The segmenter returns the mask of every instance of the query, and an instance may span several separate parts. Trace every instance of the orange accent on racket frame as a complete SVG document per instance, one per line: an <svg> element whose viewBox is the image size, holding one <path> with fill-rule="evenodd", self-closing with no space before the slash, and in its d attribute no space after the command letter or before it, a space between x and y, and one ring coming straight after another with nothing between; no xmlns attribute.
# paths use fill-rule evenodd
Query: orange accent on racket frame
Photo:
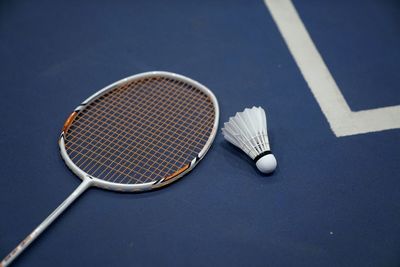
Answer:
<svg viewBox="0 0 400 267"><path fill-rule="evenodd" d="M79 112L75 111L71 113L65 122L63 126L63 130L61 130L65 133L67 132L69 127L77 115L78 113Z"/></svg>
<svg viewBox="0 0 400 267"><path fill-rule="evenodd" d="M167 181L177 176L182 173L189 168L190 164L187 164L181 168L180 169L176 171L172 174L166 177L165 178L163 181Z"/></svg>

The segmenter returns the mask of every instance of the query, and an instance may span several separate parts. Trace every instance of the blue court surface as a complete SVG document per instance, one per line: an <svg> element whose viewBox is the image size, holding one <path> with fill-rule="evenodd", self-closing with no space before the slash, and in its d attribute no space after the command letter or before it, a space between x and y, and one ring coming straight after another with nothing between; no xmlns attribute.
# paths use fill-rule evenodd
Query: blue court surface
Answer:
<svg viewBox="0 0 400 267"><path fill-rule="evenodd" d="M0 109L1 113L0 150L1 163L0 182L0 258L5 256L61 203L79 184L80 180L66 167L60 156L57 142L64 120L78 104L96 91L121 78L146 71L161 70L179 73L201 82L216 94L220 107L220 128L228 118L246 107L261 106L266 109L271 147L278 161L278 169L270 176L259 174L250 158L225 141L220 131L207 155L195 169L179 181L161 190L137 194L119 193L93 188L87 191L14 262L14 266L400 266L400 93L398 71L400 67L400 2L396 0L312 1L305 0L209 1L143 1L1 1L0 6Z"/></svg>

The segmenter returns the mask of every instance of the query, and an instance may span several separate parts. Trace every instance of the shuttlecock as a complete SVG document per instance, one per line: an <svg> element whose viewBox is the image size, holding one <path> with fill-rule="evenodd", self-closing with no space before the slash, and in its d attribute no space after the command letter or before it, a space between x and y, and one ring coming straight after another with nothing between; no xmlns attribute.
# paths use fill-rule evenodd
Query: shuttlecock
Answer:
<svg viewBox="0 0 400 267"><path fill-rule="evenodd" d="M267 128L266 115L264 109L260 107L255 107L251 108L247 108L242 112L238 112L235 116L231 117L228 122L224 123L224 128L222 128L222 132L225 139L242 150L255 161L257 168L264 173L271 173L276 169L277 163L275 156L271 152L267 132Z"/></svg>

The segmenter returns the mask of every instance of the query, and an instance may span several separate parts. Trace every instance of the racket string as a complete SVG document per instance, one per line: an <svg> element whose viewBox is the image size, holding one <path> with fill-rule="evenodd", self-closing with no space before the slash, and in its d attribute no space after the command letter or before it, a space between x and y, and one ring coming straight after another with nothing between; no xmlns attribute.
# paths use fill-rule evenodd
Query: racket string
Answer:
<svg viewBox="0 0 400 267"><path fill-rule="evenodd" d="M207 141L214 121L214 107L208 96L196 88L181 82L176 82L171 79L162 78L154 84L154 79L125 84L94 101L78 115L67 134L67 142L72 152L71 156L79 162L84 163L85 169L102 175L101 179L124 183L129 179L128 183L141 183L160 178L161 174L168 174L180 167L189 159L197 154ZM88 136L93 140L85 143L83 139ZM172 131L168 132L168 127L177 128ZM157 154L164 155L161 159L157 158ZM146 139L145 132L151 133ZM135 128L134 122L139 121ZM132 145L126 143L131 140ZM141 164L145 166L140 169ZM78 149L83 149L84 153ZM97 115L98 119L94 120ZM162 104L162 108L158 107ZM128 149L129 153L125 153Z"/></svg>

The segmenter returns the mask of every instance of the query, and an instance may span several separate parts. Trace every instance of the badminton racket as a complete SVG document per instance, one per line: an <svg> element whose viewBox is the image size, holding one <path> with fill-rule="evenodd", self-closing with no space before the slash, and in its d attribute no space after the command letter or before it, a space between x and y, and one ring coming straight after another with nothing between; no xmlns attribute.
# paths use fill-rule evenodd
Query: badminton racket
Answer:
<svg viewBox="0 0 400 267"><path fill-rule="evenodd" d="M27 247L80 195L91 186L111 190L131 192L144 191L162 187L176 180L193 169L204 156L210 147L215 137L219 116L219 109L216 97L208 88L193 80L177 74L166 72L148 72L129 77L116 82L95 93L79 105L68 118L63 127L59 142L60 153L66 164L82 181L78 188L11 252L0 262L0 267L7 266Z"/></svg>

